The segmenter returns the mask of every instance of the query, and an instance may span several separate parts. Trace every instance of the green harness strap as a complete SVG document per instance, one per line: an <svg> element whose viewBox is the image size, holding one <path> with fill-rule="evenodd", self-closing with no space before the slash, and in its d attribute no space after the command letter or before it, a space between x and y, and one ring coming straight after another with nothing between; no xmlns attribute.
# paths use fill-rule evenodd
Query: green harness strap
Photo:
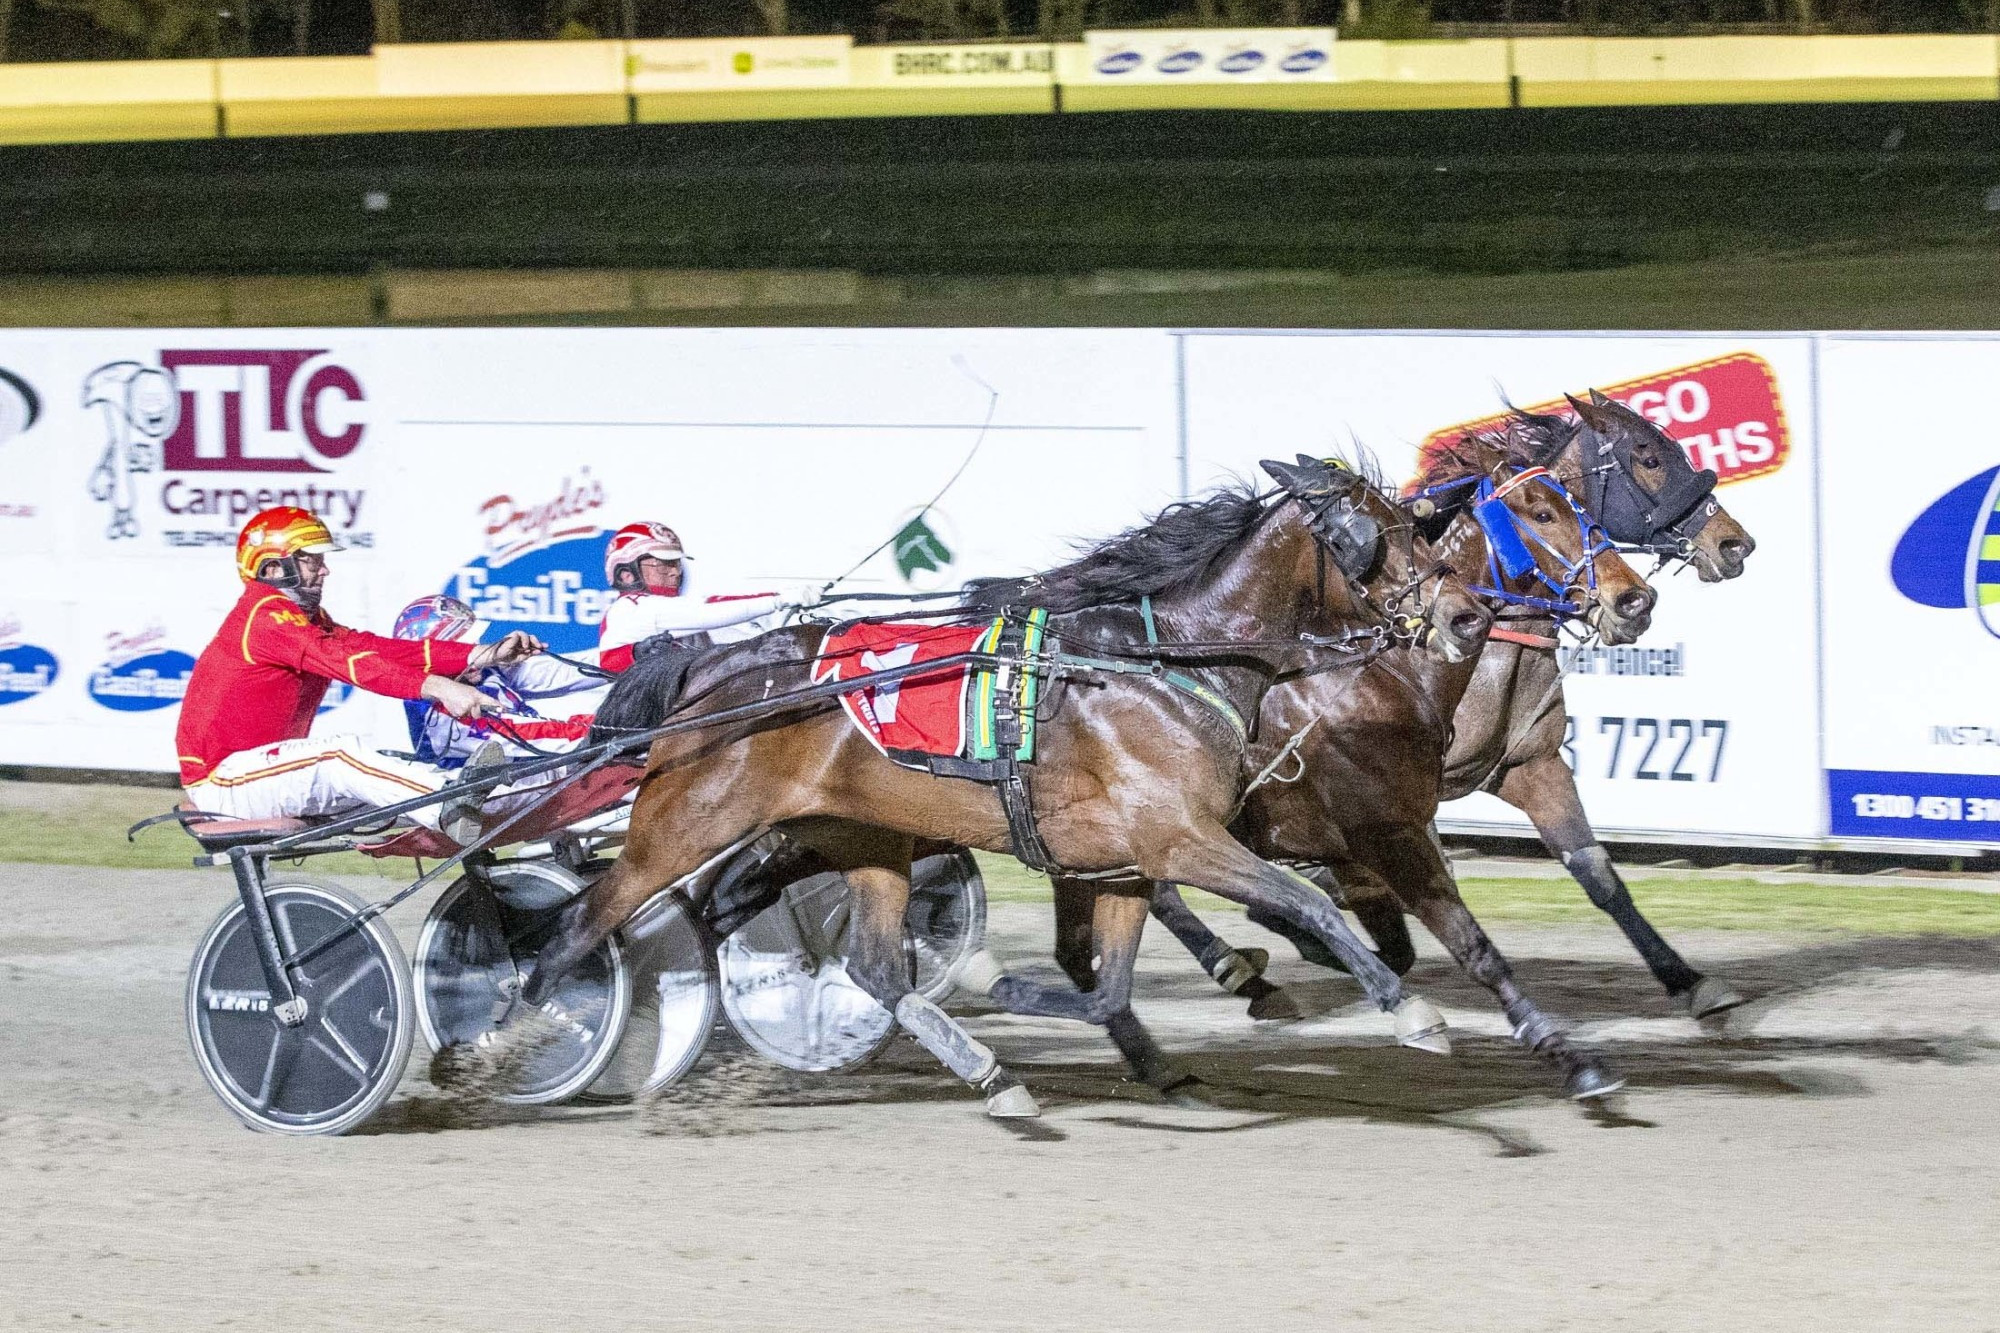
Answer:
<svg viewBox="0 0 2000 1333"><path fill-rule="evenodd" d="M1045 631L1049 613L1043 607L1030 611L1023 626L1018 659L998 668L981 668L975 673L972 759L986 761L1002 759L994 715L1004 689L1012 694L1020 729L1020 741L1012 756L1021 763L1034 759L1036 710L1042 672L1036 669L1037 661L1121 675L1137 675L1159 679L1217 712L1236 734L1240 744L1247 744L1248 727L1237 709L1221 693L1185 672L1166 668L1162 662L1138 663L1083 656L1058 650L1042 654L1043 648L1054 644ZM1009 620L1003 613L972 646L975 652L998 653ZM1160 646L1151 599L1147 595L1140 600L1139 609L1148 646Z"/></svg>

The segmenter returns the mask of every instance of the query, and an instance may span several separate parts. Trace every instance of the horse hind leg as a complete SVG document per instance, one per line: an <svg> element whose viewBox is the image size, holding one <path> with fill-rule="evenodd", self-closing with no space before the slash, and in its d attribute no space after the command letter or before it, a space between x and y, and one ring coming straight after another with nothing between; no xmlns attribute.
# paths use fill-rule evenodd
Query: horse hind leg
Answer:
<svg viewBox="0 0 2000 1333"><path fill-rule="evenodd" d="M1268 951L1258 948L1236 949L1213 932L1190 908L1176 885L1164 882L1153 887L1150 914L1170 931L1223 990L1249 1000L1248 1015L1257 1020L1284 1020L1300 1018L1302 1012L1290 995L1263 977L1269 960Z"/></svg>
<svg viewBox="0 0 2000 1333"><path fill-rule="evenodd" d="M1039 1115L1039 1108L1029 1091L1001 1065L993 1051L966 1032L958 1022L913 989L903 931L909 896L908 843L904 840L898 865L873 864L851 867L845 872L855 903L855 951L849 962L849 975L896 1019L899 1025L954 1074L984 1096L988 1115L998 1118L1025 1118Z"/></svg>
<svg viewBox="0 0 2000 1333"><path fill-rule="evenodd" d="M1376 1006L1393 1015L1398 1043L1437 1054L1449 1054L1450 1045L1441 1013L1425 999L1406 992L1399 978L1357 937L1323 891L1295 872L1261 860L1223 833L1219 836L1192 836L1165 848L1156 866L1143 867L1159 879L1193 885L1275 915L1311 933L1354 975Z"/></svg>
<svg viewBox="0 0 2000 1333"><path fill-rule="evenodd" d="M1104 1028L1140 1080L1171 1096L1199 1082L1175 1067L1130 1009L1132 975L1151 899L1151 885L1118 888L1059 877L1055 882L1058 928L1058 960L1077 985L1075 989L1042 985L1015 976L1000 976L992 980L988 994L1011 1013L1084 1022Z"/></svg>

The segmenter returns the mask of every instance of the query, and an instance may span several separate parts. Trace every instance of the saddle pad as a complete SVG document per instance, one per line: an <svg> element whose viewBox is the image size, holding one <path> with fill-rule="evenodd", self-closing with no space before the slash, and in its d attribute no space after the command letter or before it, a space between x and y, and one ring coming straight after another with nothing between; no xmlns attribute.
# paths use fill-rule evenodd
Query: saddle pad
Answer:
<svg viewBox="0 0 2000 1333"><path fill-rule="evenodd" d="M878 686L863 685L838 697L851 720L876 747L893 759L904 755L959 756L965 743L966 699L973 667L963 663L928 673L919 672ZM947 658L980 648L992 631L989 625L938 625L904 622L900 623L864 623L836 627L825 637L811 674L814 683L863 679L872 673Z"/></svg>

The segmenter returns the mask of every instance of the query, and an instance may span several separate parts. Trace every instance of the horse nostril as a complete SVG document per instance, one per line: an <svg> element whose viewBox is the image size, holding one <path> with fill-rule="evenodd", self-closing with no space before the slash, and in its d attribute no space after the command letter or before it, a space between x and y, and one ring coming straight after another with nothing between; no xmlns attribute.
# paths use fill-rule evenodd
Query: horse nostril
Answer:
<svg viewBox="0 0 2000 1333"><path fill-rule="evenodd" d="M1649 613L1655 603L1655 595L1650 588L1632 588L1621 594L1615 599L1615 608L1620 618L1628 621L1636 619Z"/></svg>
<svg viewBox="0 0 2000 1333"><path fill-rule="evenodd" d="M1726 562L1737 565L1742 564L1755 548L1755 541L1746 536L1740 539L1727 539L1720 544L1720 553Z"/></svg>
<svg viewBox="0 0 2000 1333"><path fill-rule="evenodd" d="M1451 633L1462 641L1472 641L1484 635L1490 627L1490 617L1481 611L1472 610L1459 613L1450 620Z"/></svg>

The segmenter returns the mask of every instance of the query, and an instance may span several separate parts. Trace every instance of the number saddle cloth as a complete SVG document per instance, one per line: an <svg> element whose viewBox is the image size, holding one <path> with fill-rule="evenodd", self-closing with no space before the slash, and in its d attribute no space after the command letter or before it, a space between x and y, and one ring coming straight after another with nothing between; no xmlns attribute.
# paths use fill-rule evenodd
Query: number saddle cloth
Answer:
<svg viewBox="0 0 2000 1333"><path fill-rule="evenodd" d="M1008 614L979 625L860 621L835 626L825 637L811 673L815 683L853 680L858 688L838 696L849 718L876 748L899 765L937 775L992 782L1018 781L1018 765L1034 760L1036 707L1041 690L1041 674L1031 659L1045 650L1046 610L1036 609L1023 616ZM867 682L886 671L898 674L875 685ZM940 663L935 671L918 670L927 662Z"/></svg>

